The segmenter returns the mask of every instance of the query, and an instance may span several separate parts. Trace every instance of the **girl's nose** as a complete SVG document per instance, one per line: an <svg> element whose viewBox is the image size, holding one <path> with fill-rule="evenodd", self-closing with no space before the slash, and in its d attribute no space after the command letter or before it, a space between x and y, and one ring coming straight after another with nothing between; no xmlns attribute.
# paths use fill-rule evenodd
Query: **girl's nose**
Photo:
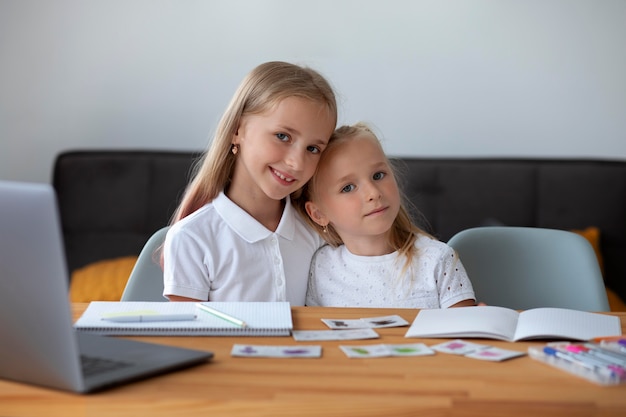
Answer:
<svg viewBox="0 0 626 417"><path fill-rule="evenodd" d="M379 189L375 183L371 182L367 182L365 185L365 195L367 199L367 201L371 201L377 199L381 197L381 193Z"/></svg>
<svg viewBox="0 0 626 417"><path fill-rule="evenodd" d="M287 153L286 156L285 161L288 166L295 170L301 170L303 166L304 162L304 153L296 147L292 147Z"/></svg>

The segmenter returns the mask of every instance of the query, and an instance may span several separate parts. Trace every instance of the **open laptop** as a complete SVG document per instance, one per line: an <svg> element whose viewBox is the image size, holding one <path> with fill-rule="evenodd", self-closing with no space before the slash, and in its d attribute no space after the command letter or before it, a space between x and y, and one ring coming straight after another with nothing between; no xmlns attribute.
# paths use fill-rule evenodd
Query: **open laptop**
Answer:
<svg viewBox="0 0 626 417"><path fill-rule="evenodd" d="M55 193L50 185L18 182L0 181L0 378L80 393L87 393L206 362L214 355L210 352L200 351L116 338L77 333L73 328L71 310L68 294L68 276Z"/></svg>

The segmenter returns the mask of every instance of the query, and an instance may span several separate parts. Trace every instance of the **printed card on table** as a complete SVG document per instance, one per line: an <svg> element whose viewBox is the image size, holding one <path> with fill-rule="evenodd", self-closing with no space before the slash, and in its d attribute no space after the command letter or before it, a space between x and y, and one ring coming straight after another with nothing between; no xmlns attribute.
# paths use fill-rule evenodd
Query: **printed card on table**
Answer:
<svg viewBox="0 0 626 417"><path fill-rule="evenodd" d="M340 346L340 348L348 357L353 358L362 358L385 357L390 356L389 351L386 345L382 344L377 344L375 345L370 345L348 346Z"/></svg>
<svg viewBox="0 0 626 417"><path fill-rule="evenodd" d="M489 361L502 361L525 355L525 352L521 352L503 349L495 347L488 346L483 349L478 350L464 355L469 358L484 360Z"/></svg>
<svg viewBox="0 0 626 417"><path fill-rule="evenodd" d="M431 349L423 343L417 343L413 344L387 344L365 345L340 346L340 348L349 358L371 358L378 357L401 356L417 356L434 355L435 351Z"/></svg>
<svg viewBox="0 0 626 417"><path fill-rule="evenodd" d="M480 344L469 342L459 339L454 340L431 346L432 349L439 352L464 356L470 358L496 362L506 360L525 355L525 352L521 352L499 348L488 345Z"/></svg>
<svg viewBox="0 0 626 417"><path fill-rule="evenodd" d="M319 341L342 340L348 340L371 339L380 337L377 332L370 328L363 329L335 330L295 330L291 332L295 341Z"/></svg>
<svg viewBox="0 0 626 417"><path fill-rule="evenodd" d="M373 328L396 327L405 326L409 324L408 322L398 315L391 315L389 316L385 316L368 318L354 319L320 319L331 329L337 330L340 329L350 329Z"/></svg>
<svg viewBox="0 0 626 417"><path fill-rule="evenodd" d="M436 351L449 354L460 355L464 355L486 347L485 345L464 341L460 339L456 339L449 341L432 346L430 347Z"/></svg>
<svg viewBox="0 0 626 417"><path fill-rule="evenodd" d="M254 345L234 344L231 352L231 356L244 357L255 357L278 358L320 358L322 350L320 345L296 346L280 346Z"/></svg>

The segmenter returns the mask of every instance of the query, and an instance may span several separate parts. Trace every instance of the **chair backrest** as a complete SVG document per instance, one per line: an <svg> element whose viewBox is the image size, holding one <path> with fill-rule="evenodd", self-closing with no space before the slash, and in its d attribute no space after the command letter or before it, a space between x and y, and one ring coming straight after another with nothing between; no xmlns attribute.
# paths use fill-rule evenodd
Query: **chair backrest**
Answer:
<svg viewBox="0 0 626 417"><path fill-rule="evenodd" d="M472 283L478 301L491 305L496 305L521 310L539 307L555 307L568 308L586 311L610 311L605 287L595 252L589 242L580 235L568 231L526 227L503 227L495 226L469 229L459 232L450 239L448 244L457 251Z"/></svg>
<svg viewBox="0 0 626 417"><path fill-rule="evenodd" d="M168 301L163 295L164 286L163 283L163 272L160 265L155 258L155 251L164 241L169 227L165 227L155 232L147 241L142 250L130 275L120 301Z"/></svg>

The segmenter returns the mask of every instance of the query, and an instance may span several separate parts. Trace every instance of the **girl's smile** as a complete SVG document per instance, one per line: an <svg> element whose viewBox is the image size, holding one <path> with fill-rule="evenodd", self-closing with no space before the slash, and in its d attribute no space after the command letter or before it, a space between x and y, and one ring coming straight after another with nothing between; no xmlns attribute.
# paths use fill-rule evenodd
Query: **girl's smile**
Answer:
<svg viewBox="0 0 626 417"><path fill-rule="evenodd" d="M295 182L295 178L286 175L273 168L270 168L274 175L286 185L290 185L294 180Z"/></svg>

